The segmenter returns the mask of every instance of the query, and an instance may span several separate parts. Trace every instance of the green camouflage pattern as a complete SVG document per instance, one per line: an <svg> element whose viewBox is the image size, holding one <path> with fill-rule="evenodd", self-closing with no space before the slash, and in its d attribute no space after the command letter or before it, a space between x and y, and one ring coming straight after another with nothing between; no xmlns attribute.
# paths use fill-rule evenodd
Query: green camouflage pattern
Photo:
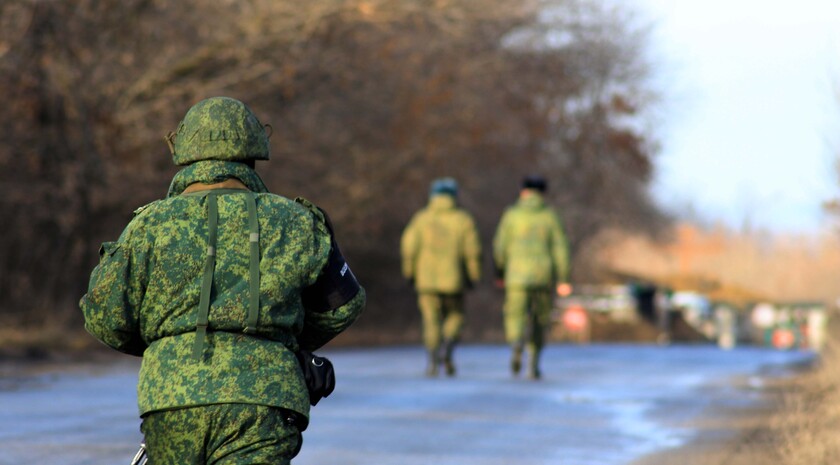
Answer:
<svg viewBox="0 0 840 465"><path fill-rule="evenodd" d="M543 347L543 336L544 330L550 323L550 316L552 308L552 292L544 290L528 290L513 288L505 292L504 313L504 324L507 343L530 343L535 345L539 348ZM525 334L530 324L531 334Z"/></svg>
<svg viewBox="0 0 840 465"><path fill-rule="evenodd" d="M553 305L553 292L546 289L529 290L511 287L506 289L503 309L505 334L506 340L516 351L524 346L529 354L529 375L538 377L540 355L545 344L545 334L551 323L550 316Z"/></svg>
<svg viewBox="0 0 840 465"><path fill-rule="evenodd" d="M222 404L202 407L179 409L152 413L145 417L141 425L145 440L150 464L202 464L251 465L256 463L265 464L288 464L300 449L302 438L297 428L287 420L286 413L280 409L246 404Z"/></svg>
<svg viewBox="0 0 840 465"><path fill-rule="evenodd" d="M183 168L174 176L167 193L168 198L181 194L189 185L198 182L206 184L218 183L230 178L239 179L250 191L258 193L267 193L268 190L256 171L241 162L234 162L207 160L193 163Z"/></svg>
<svg viewBox="0 0 840 465"><path fill-rule="evenodd" d="M224 403L245 403L284 408L309 416L309 397L294 353L299 347L315 351L353 323L365 305L364 289L346 304L330 312L316 313L303 307L300 291L315 282L327 262L331 239L323 215L307 201L295 201L255 189L259 222L260 270L259 319L255 334L244 335L249 302L249 231L245 192L227 191L218 195L218 239L206 345L201 360L192 355L208 236L207 197L201 192L177 195L179 189L192 183L218 180L221 172L237 164L227 177L236 177L252 187L257 175L242 172L244 164L209 160L186 168L177 175L169 196L139 210L116 242L103 243L99 263L92 272L88 291L80 303L88 332L118 351L143 357L138 386L138 402L141 415L168 409Z"/></svg>
<svg viewBox="0 0 840 465"><path fill-rule="evenodd" d="M528 289L544 288L552 290L557 283L566 282L568 271L568 260L567 243L560 219L556 213L546 205L543 196L534 190L529 190L527 195L523 196L503 214L494 237L493 248L494 261L498 271L502 273L506 288L514 287Z"/></svg>
<svg viewBox="0 0 840 465"><path fill-rule="evenodd" d="M174 134L173 153L173 160L176 165L186 165L199 160L269 160L269 139L264 126L244 103L228 97L214 97L203 100L192 107L187 113Z"/></svg>
<svg viewBox="0 0 840 465"><path fill-rule="evenodd" d="M450 294L428 293L418 293L418 306L421 313L423 324L423 342L427 350L433 352L438 350L444 341L459 341L461 336L464 322L464 294Z"/></svg>
<svg viewBox="0 0 840 465"><path fill-rule="evenodd" d="M414 215L402 234L401 243L402 273L405 278L414 281L417 292L458 293L481 279L481 244L475 223L471 215L465 210L457 206L454 197L447 195L432 195L428 205Z"/></svg>

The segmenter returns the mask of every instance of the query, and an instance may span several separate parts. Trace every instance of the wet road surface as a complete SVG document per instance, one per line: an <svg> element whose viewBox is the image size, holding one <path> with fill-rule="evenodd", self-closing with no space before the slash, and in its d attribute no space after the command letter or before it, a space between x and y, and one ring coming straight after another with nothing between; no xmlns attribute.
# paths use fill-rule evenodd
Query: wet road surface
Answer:
<svg viewBox="0 0 840 465"><path fill-rule="evenodd" d="M763 379L784 375L790 366L810 360L808 353L745 348L724 352L712 346L638 346L634 345L550 346L544 354L542 381L512 378L508 370L509 350L501 345L461 346L456 353L459 374L454 378L424 378L424 353L420 347L326 350L321 352L332 360L337 370L337 390L313 408L311 425L304 435L304 446L294 465L337 464L419 465L431 463L461 465L507 465L513 463L579 465L625 465L647 454L685 444L697 433L687 425L693 420L717 411L747 406L760 401ZM23 464L87 465L128 464L140 440L135 389L139 359L125 358L114 362L45 367L0 366L0 465Z"/></svg>

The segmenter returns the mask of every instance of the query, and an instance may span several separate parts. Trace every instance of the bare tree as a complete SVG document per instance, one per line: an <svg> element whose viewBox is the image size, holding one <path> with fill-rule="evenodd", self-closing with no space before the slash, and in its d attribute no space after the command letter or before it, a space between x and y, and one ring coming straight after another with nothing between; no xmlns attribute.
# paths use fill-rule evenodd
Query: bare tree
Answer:
<svg viewBox="0 0 840 465"><path fill-rule="evenodd" d="M411 293L398 277L398 236L413 211L424 203L429 180L440 175L455 176L463 186L462 203L474 212L487 244L503 208L513 200L521 175L538 171L550 177L552 198L562 209L576 253L601 229L618 226L651 231L663 218L645 193L652 174L655 142L641 124L654 95L646 80L644 29L633 29L625 11L606 9L593 0L417 0L403 3L383 0L321 0L308 2L127 0L123 2L7 0L0 9L0 87L10 92L0 119L7 145L0 147L0 213L16 226L0 233L0 306L24 313L57 306L73 311L71 303L81 294L99 242L115 236L137 206L162 196L174 170L162 137L194 102L212 95L228 95L246 101L264 121L273 125L272 162L257 166L273 191L288 196L305 195L330 212L358 274L369 290L372 305L361 326L400 323L416 318ZM487 307L496 297L485 288L474 302Z"/></svg>

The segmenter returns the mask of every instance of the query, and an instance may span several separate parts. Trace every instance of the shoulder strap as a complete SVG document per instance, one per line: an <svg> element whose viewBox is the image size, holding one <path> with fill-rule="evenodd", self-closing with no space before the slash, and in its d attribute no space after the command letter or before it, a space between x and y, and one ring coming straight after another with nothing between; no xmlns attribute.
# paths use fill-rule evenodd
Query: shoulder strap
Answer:
<svg viewBox="0 0 840 465"><path fill-rule="evenodd" d="M256 204L256 195L252 192L248 191L246 197L247 206L249 217L250 271L250 302L247 322L244 333L254 333L258 324L259 316L260 284L260 262L259 229Z"/></svg>
<svg viewBox="0 0 840 465"><path fill-rule="evenodd" d="M201 359L207 337L207 329L210 317L210 295L213 285L213 276L216 266L216 244L218 232L219 216L218 195L230 193L227 189L219 189L215 191L205 191L200 194L207 197L207 255L204 262L204 274L201 279L201 294L198 305L198 317L196 321L195 336L195 345L193 349L193 356L197 361ZM236 189L235 193L245 193L248 210L248 241L250 246L249 285L250 300L248 308L248 317L245 327L244 333L255 333L259 322L260 310L260 245L259 222L257 216L257 203L256 196L253 192Z"/></svg>
<svg viewBox="0 0 840 465"><path fill-rule="evenodd" d="M200 360L204 350L209 322L210 298L215 268L218 225L218 210L217 195L231 192L225 188L213 191L203 191L200 195L206 196L208 212L208 243L196 325L196 337L193 352L194 358ZM249 291L250 295L248 315L244 333L255 333L259 318L260 286L260 268L259 228L256 204L256 196L252 191L235 190L235 193L245 193L249 220Z"/></svg>
<svg viewBox="0 0 840 465"><path fill-rule="evenodd" d="M218 221L218 212L217 195L211 192L207 194L208 222L208 234L207 249L200 298L196 327L196 334L193 355L195 359L200 360L204 349L209 318L210 298L215 267Z"/></svg>

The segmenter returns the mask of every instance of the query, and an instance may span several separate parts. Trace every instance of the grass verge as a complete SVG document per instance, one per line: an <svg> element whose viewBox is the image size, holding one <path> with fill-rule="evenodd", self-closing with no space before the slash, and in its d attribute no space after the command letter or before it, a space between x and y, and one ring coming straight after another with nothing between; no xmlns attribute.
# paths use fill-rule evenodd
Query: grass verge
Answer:
<svg viewBox="0 0 840 465"><path fill-rule="evenodd" d="M835 321L830 329L831 338L821 354L819 361L815 369L797 377L786 391L781 409L773 419L774 429L778 434L775 443L782 465L807 465L840 463L840 395L840 323Z"/></svg>

